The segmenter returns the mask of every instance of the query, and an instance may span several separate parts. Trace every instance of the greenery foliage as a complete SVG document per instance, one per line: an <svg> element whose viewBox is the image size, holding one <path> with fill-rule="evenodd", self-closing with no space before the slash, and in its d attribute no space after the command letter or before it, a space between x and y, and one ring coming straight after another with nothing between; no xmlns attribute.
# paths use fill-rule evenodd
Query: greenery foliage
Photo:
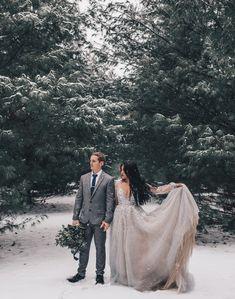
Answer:
<svg viewBox="0 0 235 299"><path fill-rule="evenodd" d="M86 236L86 227L81 226L83 225L77 226L69 225L67 227L63 226L62 227L62 228L58 233L56 237L56 245L60 245L62 247L66 247L71 250L72 253L75 259L77 259L76 255L77 253L85 250L87 245Z"/></svg>
<svg viewBox="0 0 235 299"><path fill-rule="evenodd" d="M108 154L108 164L113 166L123 159L136 159L148 182L184 181L194 193L200 207L204 223L220 223L227 217L225 228L234 229L233 215L235 207L234 197L235 123L235 6L232 0L199 1L187 0L165 0L117 1L89 0L90 5L86 11L79 11L79 1L59 0L2 0L0 4L0 203L1 215L9 214L33 203L35 196L66 192L70 183L78 181L81 174L87 170L89 153L98 149ZM101 46L94 46L87 38L88 31L101 39Z"/></svg>
<svg viewBox="0 0 235 299"><path fill-rule="evenodd" d="M173 180L185 182L195 194L199 204L202 208L201 213L206 213L211 220L215 212L205 200L209 208L207 213L202 202L205 198L198 195L210 192L212 197L214 193L219 195L216 201L218 212L222 209L231 219L230 212L234 213L235 204L234 199L234 181L235 139L234 135L235 125L235 103L234 99L235 73L235 58L234 54L235 44L235 10L234 1L193 1L149 0L136 3L129 1L118 1L105 4L105 1L92 1L93 5L91 16L103 31L105 37L102 53L106 53L107 60L111 58L117 65L121 64L125 65L124 81L129 92L127 97L131 99L132 111L129 116L130 125L124 128L121 142L130 149L125 155L134 158L141 164L146 177L151 181L162 182Z"/></svg>

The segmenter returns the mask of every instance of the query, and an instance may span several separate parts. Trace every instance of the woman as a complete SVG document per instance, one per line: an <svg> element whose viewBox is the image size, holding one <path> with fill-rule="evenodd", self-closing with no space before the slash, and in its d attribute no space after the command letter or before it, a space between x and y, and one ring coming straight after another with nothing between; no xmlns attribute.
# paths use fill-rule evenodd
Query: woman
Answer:
<svg viewBox="0 0 235 299"><path fill-rule="evenodd" d="M192 287L192 279L187 270L187 263L193 247L198 219L198 208L191 194L185 185L172 183L159 187L153 187L146 184L140 176L138 168L135 162L126 161L120 165L120 172L121 180L116 182L116 207L112 224L110 240L110 253L111 283L131 286L141 291L161 289L165 289L176 286L180 292L186 291ZM149 192L157 194L162 193L169 193L165 200L150 213L147 214L141 207L149 198Z"/></svg>

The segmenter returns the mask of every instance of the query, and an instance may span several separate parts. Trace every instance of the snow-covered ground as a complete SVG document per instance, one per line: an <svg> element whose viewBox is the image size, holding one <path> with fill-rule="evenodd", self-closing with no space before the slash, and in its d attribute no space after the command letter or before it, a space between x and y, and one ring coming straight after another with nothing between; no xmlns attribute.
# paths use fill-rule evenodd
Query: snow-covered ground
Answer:
<svg viewBox="0 0 235 299"><path fill-rule="evenodd" d="M179 294L174 290L150 292L141 293L131 288L120 286L113 286L109 284L109 267L107 262L105 277L105 285L95 285L95 268L94 243L92 247L86 280L73 284L66 281L66 278L76 273L77 266L70 253L69 250L55 246L55 236L62 224L67 224L71 222L72 208L74 196L66 196L64 197L55 197L49 200L50 204L45 208L41 208L41 212L46 211L49 217L43 223L33 227L27 226L24 231L10 232L0 236L0 299L75 299L82 298L113 299L124 297L130 299L172 298L197 299L231 299L235 298L235 242L226 242L227 244L200 246L196 245L190 262L190 272L194 275L195 283L195 289L189 293L183 294Z"/></svg>

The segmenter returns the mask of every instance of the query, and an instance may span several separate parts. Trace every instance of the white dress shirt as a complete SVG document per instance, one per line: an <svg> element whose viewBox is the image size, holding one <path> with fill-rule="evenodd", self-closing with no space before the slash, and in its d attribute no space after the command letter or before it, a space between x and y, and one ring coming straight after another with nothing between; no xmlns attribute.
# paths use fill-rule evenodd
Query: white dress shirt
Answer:
<svg viewBox="0 0 235 299"><path fill-rule="evenodd" d="M97 183L100 176L102 172L102 168L97 174L96 172L97 175L95 185L95 187ZM96 173L92 172L91 175L90 186L92 186L93 175L92 177L92 175Z"/></svg>

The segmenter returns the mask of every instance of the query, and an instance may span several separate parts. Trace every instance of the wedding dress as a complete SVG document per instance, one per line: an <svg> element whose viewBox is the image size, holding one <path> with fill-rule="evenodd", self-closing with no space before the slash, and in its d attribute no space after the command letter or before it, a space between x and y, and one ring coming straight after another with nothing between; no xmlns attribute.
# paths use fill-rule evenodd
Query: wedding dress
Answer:
<svg viewBox="0 0 235 299"><path fill-rule="evenodd" d="M125 196L123 189L119 186L119 182L116 182L116 195L117 205L115 211L110 233L110 257L111 279L111 284L120 284L133 287L140 291L144 291L177 287L179 292L184 292L192 288L193 284L193 279L188 270L188 261L192 252L198 220L198 208L191 193L184 184L183 187L172 189L170 184L158 188L157 192L162 193L170 191L164 201L148 214L142 207L136 206L133 195L129 198Z"/></svg>

